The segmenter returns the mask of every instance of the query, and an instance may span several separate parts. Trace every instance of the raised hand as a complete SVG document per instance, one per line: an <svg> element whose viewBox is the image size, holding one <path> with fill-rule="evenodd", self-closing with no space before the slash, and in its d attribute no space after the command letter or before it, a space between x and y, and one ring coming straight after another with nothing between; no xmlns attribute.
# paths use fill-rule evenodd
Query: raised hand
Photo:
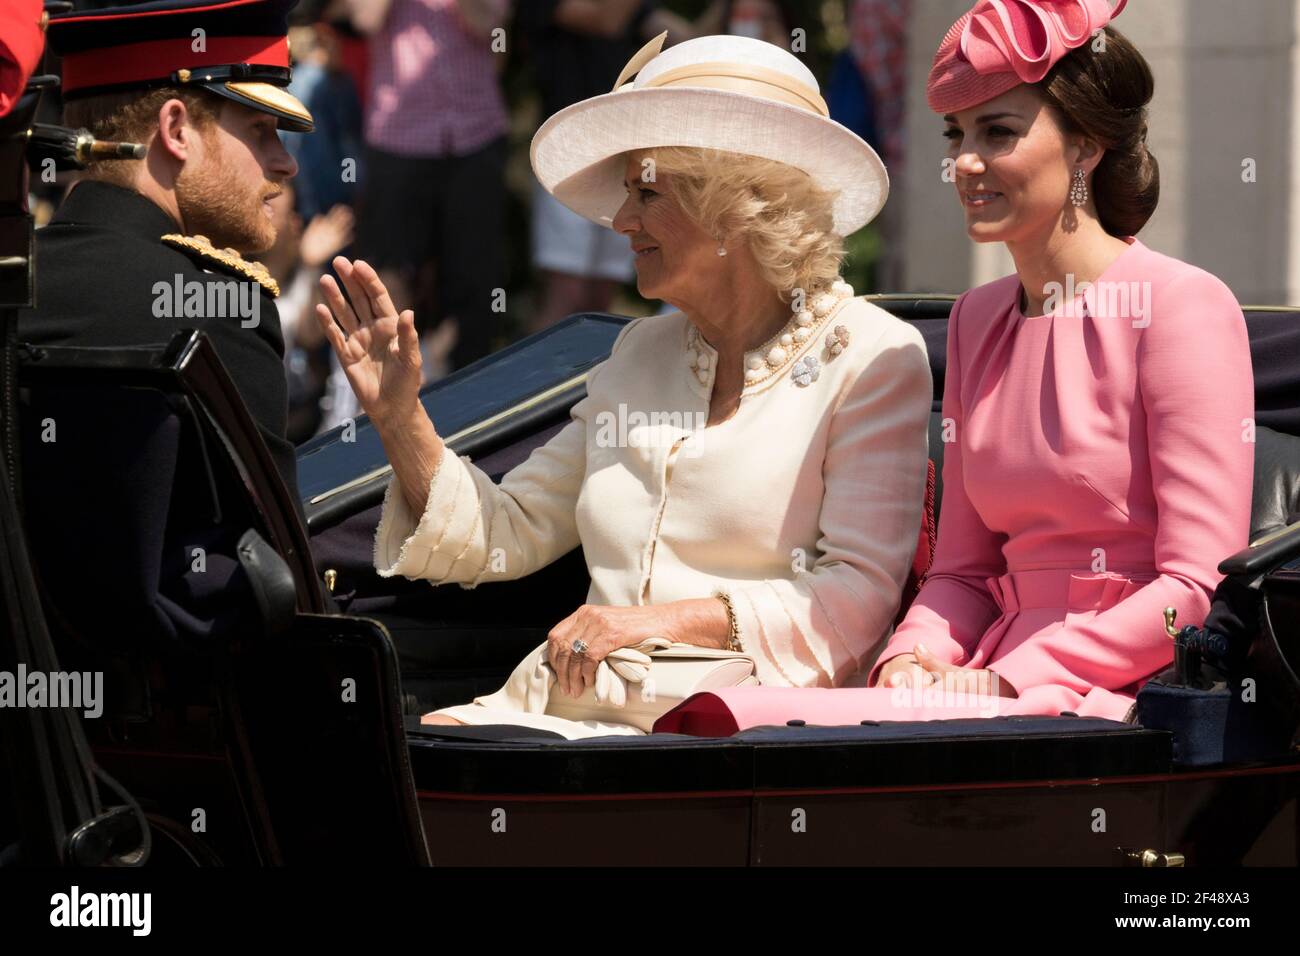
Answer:
<svg viewBox="0 0 1300 956"><path fill-rule="evenodd" d="M349 245L353 237L354 215L349 205L337 204L326 213L315 215L304 229L299 242L299 255L304 265L312 269L320 269L332 256Z"/></svg>
<svg viewBox="0 0 1300 956"><path fill-rule="evenodd" d="M346 299L332 276L324 275L319 282L326 302L316 306L316 317L335 352L351 386L362 407L378 427L408 419L418 411L422 359L412 310L405 310L399 314L376 270L362 260L351 262L339 255L332 262L348 293Z"/></svg>

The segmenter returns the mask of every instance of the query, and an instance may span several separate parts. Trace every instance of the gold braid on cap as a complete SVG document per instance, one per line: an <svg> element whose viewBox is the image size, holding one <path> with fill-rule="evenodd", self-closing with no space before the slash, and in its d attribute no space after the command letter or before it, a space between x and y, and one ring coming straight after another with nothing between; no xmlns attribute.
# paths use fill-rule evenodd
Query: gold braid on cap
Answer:
<svg viewBox="0 0 1300 956"><path fill-rule="evenodd" d="M217 263L243 275L259 284L274 297L278 297L280 293L279 285L262 263L245 260L236 250L229 248L217 249L207 237L200 235L188 236L180 234L167 234L160 237L163 242L174 247L198 254L201 258Z"/></svg>

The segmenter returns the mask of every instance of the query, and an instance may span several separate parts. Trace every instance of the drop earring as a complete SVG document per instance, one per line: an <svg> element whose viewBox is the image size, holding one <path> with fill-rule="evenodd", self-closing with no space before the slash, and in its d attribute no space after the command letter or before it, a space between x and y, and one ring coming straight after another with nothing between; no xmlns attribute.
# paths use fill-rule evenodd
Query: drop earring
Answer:
<svg viewBox="0 0 1300 956"><path fill-rule="evenodd" d="M1082 207L1088 202L1088 190L1085 175L1081 167L1076 167L1073 174L1072 184L1070 189L1069 196L1070 200L1075 207Z"/></svg>
<svg viewBox="0 0 1300 956"><path fill-rule="evenodd" d="M716 253L719 257L724 257L727 255L727 251L721 240L719 240L719 244L717 248Z"/></svg>

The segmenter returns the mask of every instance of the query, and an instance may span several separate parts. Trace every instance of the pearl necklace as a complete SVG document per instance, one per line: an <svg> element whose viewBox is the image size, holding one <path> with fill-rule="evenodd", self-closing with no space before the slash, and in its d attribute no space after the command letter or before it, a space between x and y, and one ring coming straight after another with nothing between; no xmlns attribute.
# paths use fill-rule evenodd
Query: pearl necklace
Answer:
<svg viewBox="0 0 1300 956"><path fill-rule="evenodd" d="M758 348L745 353L744 383L748 386L763 381L781 372L801 346L814 336L843 302L855 296L852 286L837 278L825 291L814 292L808 299L808 307L796 313L779 332ZM699 382L705 386L709 381L711 358L697 328L691 325L686 360Z"/></svg>

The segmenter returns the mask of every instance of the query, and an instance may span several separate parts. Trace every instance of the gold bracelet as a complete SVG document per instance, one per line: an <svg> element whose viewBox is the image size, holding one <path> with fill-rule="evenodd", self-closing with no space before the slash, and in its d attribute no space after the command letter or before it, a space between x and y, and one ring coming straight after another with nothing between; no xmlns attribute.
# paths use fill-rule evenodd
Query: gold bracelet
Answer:
<svg viewBox="0 0 1300 956"><path fill-rule="evenodd" d="M733 605L729 596L724 592L718 591L713 595L723 602L727 612L729 628L728 640L724 649L736 652L744 652L740 640L739 629Z"/></svg>

